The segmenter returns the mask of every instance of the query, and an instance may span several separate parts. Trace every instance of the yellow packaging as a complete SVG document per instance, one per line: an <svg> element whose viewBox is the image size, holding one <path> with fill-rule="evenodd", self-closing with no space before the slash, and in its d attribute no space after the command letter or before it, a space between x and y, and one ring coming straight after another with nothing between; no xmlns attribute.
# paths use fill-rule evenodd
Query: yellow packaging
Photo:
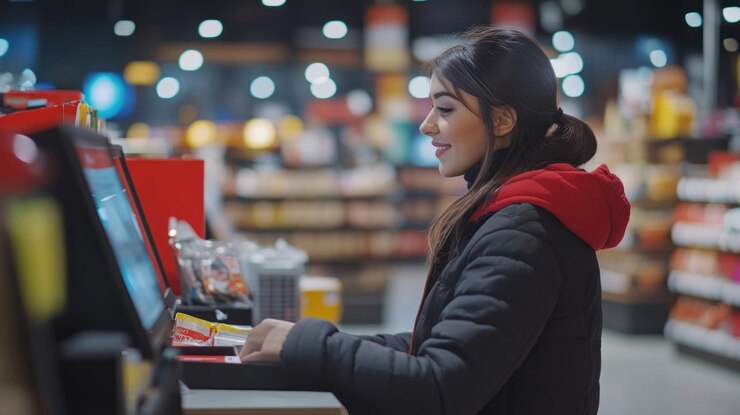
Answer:
<svg viewBox="0 0 740 415"><path fill-rule="evenodd" d="M341 317L341 283L339 279L334 277L308 276L302 276L299 283L301 295L301 317L312 317L325 319L337 325Z"/></svg>
<svg viewBox="0 0 740 415"><path fill-rule="evenodd" d="M238 327L222 323L214 323L182 313L177 313L175 319L175 325L173 331L173 345L192 345L217 346L239 344L243 344L249 332L250 328L246 327Z"/></svg>

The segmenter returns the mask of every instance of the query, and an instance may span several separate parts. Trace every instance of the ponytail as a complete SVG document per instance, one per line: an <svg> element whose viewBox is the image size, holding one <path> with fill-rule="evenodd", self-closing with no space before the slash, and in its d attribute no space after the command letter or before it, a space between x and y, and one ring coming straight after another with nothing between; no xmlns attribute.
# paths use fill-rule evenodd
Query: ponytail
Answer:
<svg viewBox="0 0 740 415"><path fill-rule="evenodd" d="M597 149L597 142L594 134L591 128L583 121L573 116L567 115L562 113L562 109L559 109L555 117L555 121L552 129L550 129L541 142L541 146L537 149L538 157L542 164L561 163L567 163L577 167L582 165L591 159L594 155Z"/></svg>

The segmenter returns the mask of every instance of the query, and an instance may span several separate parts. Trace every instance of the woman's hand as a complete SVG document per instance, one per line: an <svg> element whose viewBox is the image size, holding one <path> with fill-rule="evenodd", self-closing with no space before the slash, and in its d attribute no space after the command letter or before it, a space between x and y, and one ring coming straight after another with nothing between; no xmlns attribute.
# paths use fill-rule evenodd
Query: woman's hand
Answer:
<svg viewBox="0 0 740 415"><path fill-rule="evenodd" d="M239 355L243 362L279 362L284 342L295 323L268 318L264 320L252 329L249 332L246 343L242 348Z"/></svg>

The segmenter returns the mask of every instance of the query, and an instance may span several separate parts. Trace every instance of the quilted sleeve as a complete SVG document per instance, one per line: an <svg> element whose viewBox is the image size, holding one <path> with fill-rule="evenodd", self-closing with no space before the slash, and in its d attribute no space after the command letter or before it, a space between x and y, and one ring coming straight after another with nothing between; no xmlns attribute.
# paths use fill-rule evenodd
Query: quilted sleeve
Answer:
<svg viewBox="0 0 740 415"><path fill-rule="evenodd" d="M281 357L290 368L324 385L338 397L353 415L366 413L401 414L475 414L493 397L524 359L538 339L557 301L562 280L558 260L536 215L518 214L519 208L506 209L513 214L499 226L473 239L467 249L469 259L454 287L454 296L442 309L439 319L432 326L431 337L419 345L417 355L410 355L389 345L340 332L331 324L322 320L310 319L299 321L287 337Z"/></svg>

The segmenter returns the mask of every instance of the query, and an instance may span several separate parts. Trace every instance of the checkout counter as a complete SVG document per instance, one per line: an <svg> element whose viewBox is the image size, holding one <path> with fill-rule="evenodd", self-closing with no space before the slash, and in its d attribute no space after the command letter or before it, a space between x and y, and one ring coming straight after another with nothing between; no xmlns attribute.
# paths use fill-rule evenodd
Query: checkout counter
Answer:
<svg viewBox="0 0 740 415"><path fill-rule="evenodd" d="M42 387L53 400L51 406L64 406L66 410L47 412L63 414L103 413L120 415L285 414L347 414L340 402L329 392L312 390L298 383L278 365L177 362L176 349L168 347L174 312L170 297L162 294L161 266L149 254L153 244L137 216L142 214L127 193L134 191L116 169L111 145L104 137L88 131L69 127L60 127L28 134L39 152L52 161L54 169L43 185L50 199L54 200L60 215L60 247L66 257L60 261L64 299L60 301L56 316L44 322L44 353L53 356L53 371ZM23 286L16 269L10 268L3 273L15 277L14 286ZM41 352L24 355L34 367L33 359L44 359ZM96 394L104 385L106 389L106 399L95 399ZM22 325L27 321L25 316L15 322ZM212 354L225 352L214 347Z"/></svg>

